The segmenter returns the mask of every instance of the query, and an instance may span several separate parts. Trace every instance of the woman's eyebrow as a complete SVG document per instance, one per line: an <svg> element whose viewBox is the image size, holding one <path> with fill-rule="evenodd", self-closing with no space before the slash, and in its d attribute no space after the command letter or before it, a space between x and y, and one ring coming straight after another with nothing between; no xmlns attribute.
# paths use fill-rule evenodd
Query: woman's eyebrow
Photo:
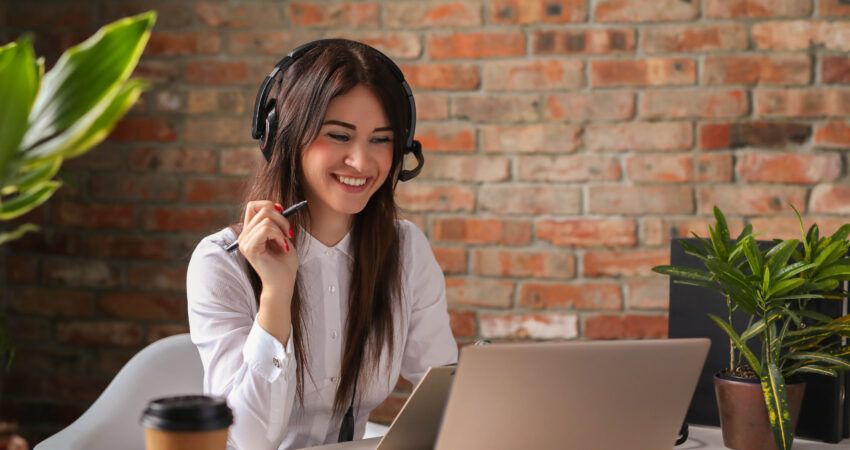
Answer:
<svg viewBox="0 0 850 450"><path fill-rule="evenodd" d="M356 130L356 126L352 124L340 121L334 120L327 120L322 125L333 124L341 126L354 130ZM392 131L392 127L386 126L388 127L383 127L375 128L372 132L388 131Z"/></svg>

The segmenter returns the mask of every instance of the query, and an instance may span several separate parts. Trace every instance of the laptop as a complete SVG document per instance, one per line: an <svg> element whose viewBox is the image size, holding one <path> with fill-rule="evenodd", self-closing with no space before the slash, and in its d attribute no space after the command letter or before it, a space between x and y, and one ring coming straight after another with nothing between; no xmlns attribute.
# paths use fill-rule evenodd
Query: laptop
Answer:
<svg viewBox="0 0 850 450"><path fill-rule="evenodd" d="M709 338L676 339L513 343L464 347L454 376L450 367L432 368L419 384L383 438L324 446L323 449L369 449L386 450L435 448L439 450L474 449L554 449L606 450L615 449L646 450L673 449L710 345ZM448 396L439 424L432 418L439 406L441 392L447 389ZM437 436L434 442L422 436Z"/></svg>

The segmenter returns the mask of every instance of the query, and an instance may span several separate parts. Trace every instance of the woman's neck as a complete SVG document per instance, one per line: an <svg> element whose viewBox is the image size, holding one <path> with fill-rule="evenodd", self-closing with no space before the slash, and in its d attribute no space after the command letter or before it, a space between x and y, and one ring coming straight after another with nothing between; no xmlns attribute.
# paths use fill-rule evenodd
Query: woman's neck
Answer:
<svg viewBox="0 0 850 450"><path fill-rule="evenodd" d="M312 236L324 245L328 247L332 247L341 241L349 231L352 225L352 220L353 216L326 209L321 207L311 208L310 209L310 217L307 230Z"/></svg>

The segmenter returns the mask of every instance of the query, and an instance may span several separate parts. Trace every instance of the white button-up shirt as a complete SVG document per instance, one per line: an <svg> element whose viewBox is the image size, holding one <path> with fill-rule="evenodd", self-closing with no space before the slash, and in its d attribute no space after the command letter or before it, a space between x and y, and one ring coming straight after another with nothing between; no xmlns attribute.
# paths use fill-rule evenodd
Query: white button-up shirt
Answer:
<svg viewBox="0 0 850 450"><path fill-rule="evenodd" d="M228 253L223 249L237 237L227 228L203 239L192 254L187 276L188 315L192 341L197 345L205 371L203 383L205 393L225 396L234 414L234 424L230 429L228 447L253 450L299 448L337 441L341 417L332 420L333 400L339 379L344 340L340 335L345 328L353 257L348 234L335 247L327 247L301 228L296 237L306 328L307 351L312 380L305 372L303 408L296 398L296 364L291 336L285 346L255 322L258 306L247 274L248 262L239 252ZM369 413L393 391L399 375L416 385L429 367L456 363L457 347L450 328L445 295L445 280L424 234L409 221L399 221L402 294L401 308L395 308L395 351L391 356L385 347L380 362L370 376L360 376L355 405L355 440L363 437Z"/></svg>

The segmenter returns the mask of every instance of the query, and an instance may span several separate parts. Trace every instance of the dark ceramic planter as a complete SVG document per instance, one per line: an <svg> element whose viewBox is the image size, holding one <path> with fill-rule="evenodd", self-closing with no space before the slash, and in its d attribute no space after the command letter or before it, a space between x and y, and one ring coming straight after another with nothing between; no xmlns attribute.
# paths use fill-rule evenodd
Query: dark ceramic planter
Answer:
<svg viewBox="0 0 850 450"><path fill-rule="evenodd" d="M777 450L776 444L767 414L767 409L764 399L761 384L756 380L717 375L713 378L724 444L728 448L736 450ZM791 412L792 429L796 429L801 405L805 389L805 382L786 384Z"/></svg>

